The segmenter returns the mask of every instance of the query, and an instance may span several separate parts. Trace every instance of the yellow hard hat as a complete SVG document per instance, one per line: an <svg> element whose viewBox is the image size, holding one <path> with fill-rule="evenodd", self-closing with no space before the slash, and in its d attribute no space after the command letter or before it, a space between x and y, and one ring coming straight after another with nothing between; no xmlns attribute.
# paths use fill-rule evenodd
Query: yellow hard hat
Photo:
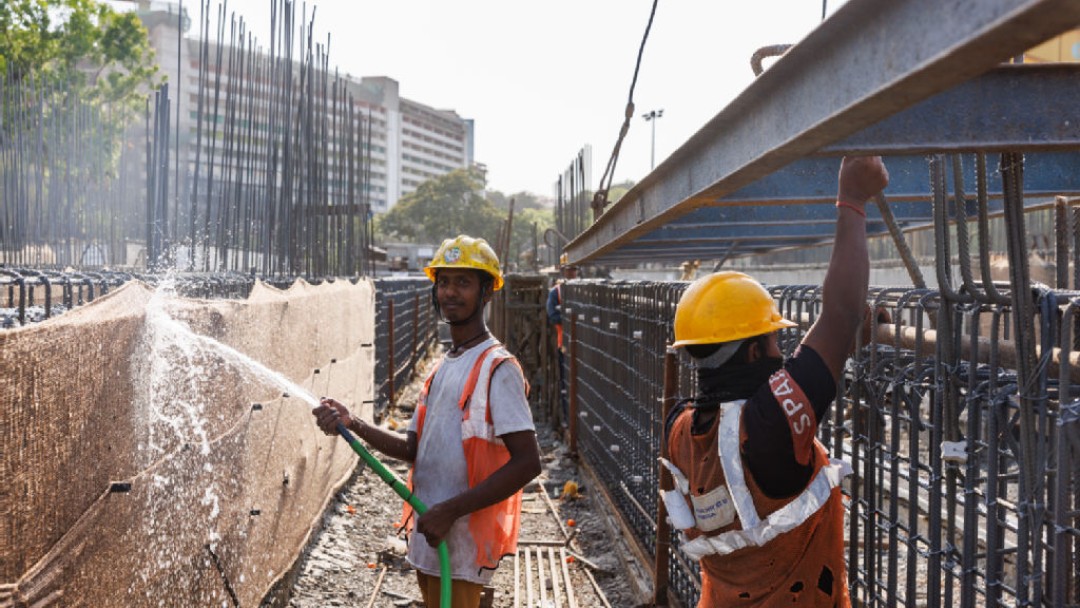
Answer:
<svg viewBox="0 0 1080 608"><path fill-rule="evenodd" d="M441 268L467 268L481 270L491 275L494 280L493 290L497 291L502 288L504 283L498 258L491 246L482 238L474 238L464 235L460 235L455 238L444 240L431 261L424 269L425 273L431 281L435 283L437 270Z"/></svg>
<svg viewBox="0 0 1080 608"><path fill-rule="evenodd" d="M693 282L682 295L676 309L674 324L675 347L697 344L706 344L730 342L773 332L782 328L793 327L797 324L782 318L772 297L760 283L744 273L732 271L723 271L703 277Z"/></svg>

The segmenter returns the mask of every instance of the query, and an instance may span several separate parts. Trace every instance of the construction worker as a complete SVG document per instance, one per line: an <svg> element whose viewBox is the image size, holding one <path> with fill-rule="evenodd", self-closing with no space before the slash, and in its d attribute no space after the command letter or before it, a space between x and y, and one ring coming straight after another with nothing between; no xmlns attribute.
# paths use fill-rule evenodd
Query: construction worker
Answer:
<svg viewBox="0 0 1080 608"><path fill-rule="evenodd" d="M796 324L782 317L769 293L753 278L738 272L720 272L700 278L687 288L676 307L674 346L687 351L697 372L697 397L674 407L666 423L668 460L661 461L671 473L675 488L662 493L673 527L680 530L680 549L700 562L702 581L700 607L740 606L850 606L845 572L843 522L840 481L850 470L846 463L832 462L814 435L836 394L836 385L865 312L869 270L865 224L865 204L888 183L888 174L879 157L845 158L840 167L834 248L823 286L821 314L791 357L785 361L778 346L777 331Z"/></svg>
<svg viewBox="0 0 1080 608"><path fill-rule="evenodd" d="M453 581L453 607L476 608L502 557L515 554L520 522L522 488L540 473L541 467L535 429L526 396L527 386L518 361L489 333L484 321L484 307L504 284L498 259L486 241L462 235L444 241L424 271L433 283L432 296L436 312L450 327L452 346L427 377L405 437L386 431L351 416L344 405L327 398L314 411L319 426L326 434L335 434L338 421L384 455L413 463L409 476L410 489L430 510L417 518L407 503L399 526L412 530L407 558L417 571L421 593L428 608L439 606L439 562L436 548L442 540L448 541Z"/></svg>
<svg viewBox="0 0 1080 608"><path fill-rule="evenodd" d="M559 383L559 399L562 423L566 425L568 416L568 404L566 380L566 356L564 342L564 329L562 323L562 285L565 281L577 278L578 274L578 267L567 262L567 255L563 253L560 259L560 266L561 278L549 291L546 303L547 316L550 324L554 325L556 332L556 336Z"/></svg>

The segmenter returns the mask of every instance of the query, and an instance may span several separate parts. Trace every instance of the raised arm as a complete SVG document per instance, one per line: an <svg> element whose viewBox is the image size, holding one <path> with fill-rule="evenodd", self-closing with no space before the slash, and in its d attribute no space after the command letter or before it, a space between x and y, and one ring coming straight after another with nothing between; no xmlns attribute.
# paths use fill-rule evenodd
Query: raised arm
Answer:
<svg viewBox="0 0 1080 608"><path fill-rule="evenodd" d="M867 202L888 184L888 173L880 157L844 157L840 168L837 201L838 216L833 250L823 286L823 305L821 314L803 341L820 355L836 379L840 376L858 328L866 313L866 300L869 278L869 264L866 240L866 226L865 207Z"/></svg>

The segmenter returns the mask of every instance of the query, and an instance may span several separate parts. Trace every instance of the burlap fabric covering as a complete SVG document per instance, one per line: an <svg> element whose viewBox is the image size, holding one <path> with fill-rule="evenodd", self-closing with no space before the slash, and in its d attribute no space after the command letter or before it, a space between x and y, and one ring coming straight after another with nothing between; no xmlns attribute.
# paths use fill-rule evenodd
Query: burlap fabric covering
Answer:
<svg viewBox="0 0 1080 608"><path fill-rule="evenodd" d="M259 284L247 301L195 301L163 296L140 283L130 283L89 305L37 325L0 333L0 606L254 606L296 560L333 491L347 479L357 460L345 442L321 435L310 414L312 396L331 395L359 407L372 398L374 297L371 283L340 281L315 287L301 282L284 292ZM219 341L266 367L253 366L214 341ZM294 385L278 381L269 370L278 371Z"/></svg>

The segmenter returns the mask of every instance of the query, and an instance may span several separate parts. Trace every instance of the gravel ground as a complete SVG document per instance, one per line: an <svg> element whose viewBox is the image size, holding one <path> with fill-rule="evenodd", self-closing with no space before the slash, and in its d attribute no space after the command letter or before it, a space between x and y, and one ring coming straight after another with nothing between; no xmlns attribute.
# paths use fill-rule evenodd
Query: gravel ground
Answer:
<svg viewBox="0 0 1080 608"><path fill-rule="evenodd" d="M602 517L594 517L603 504L589 489L575 460L568 457L566 448L544 423L538 423L538 435L545 472L524 491L523 517L517 569L513 559L505 559L492 582L494 607L515 607L515 587L518 591L520 606L525 606L529 586L524 575L528 563L532 567L530 579L534 600L540 602L541 585L537 569L538 555L544 558L544 606L570 606L561 570L565 563L578 607L628 608L645 605L644 598L635 597L624 564L626 551L613 550L612 531ZM401 499L371 471L359 469L331 503L316 534L297 567L286 605L293 608L321 608L329 606L397 607L421 605L414 572L405 559L405 542L395 536L392 524L400 514ZM396 412L383 425L404 430L410 412ZM404 390L398 402L413 404L420 384L418 380ZM577 498L562 497L565 481L574 480L582 490ZM407 472L405 465L387 460L386 464L402 479Z"/></svg>

